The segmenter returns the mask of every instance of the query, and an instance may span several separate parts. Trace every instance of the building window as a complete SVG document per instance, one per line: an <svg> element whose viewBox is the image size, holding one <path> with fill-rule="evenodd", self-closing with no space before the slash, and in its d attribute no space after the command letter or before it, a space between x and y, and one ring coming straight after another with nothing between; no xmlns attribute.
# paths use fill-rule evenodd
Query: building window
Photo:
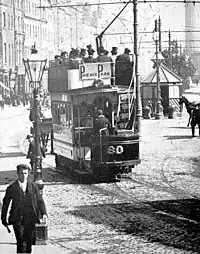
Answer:
<svg viewBox="0 0 200 254"><path fill-rule="evenodd" d="M12 14L10 18L11 20L11 29L13 29L13 18Z"/></svg>
<svg viewBox="0 0 200 254"><path fill-rule="evenodd" d="M29 25L27 23L27 28L26 33L28 39L29 37Z"/></svg>
<svg viewBox="0 0 200 254"><path fill-rule="evenodd" d="M19 55L19 50L17 48L16 53L16 65L19 65L19 57L18 59Z"/></svg>
<svg viewBox="0 0 200 254"><path fill-rule="evenodd" d="M21 60L22 56L21 58L21 51L22 53L21 48L21 42L19 42L19 53L18 51L19 55L18 60L18 65L21 66L21 62L22 58Z"/></svg>
<svg viewBox="0 0 200 254"><path fill-rule="evenodd" d="M18 15L18 30L20 30L20 17Z"/></svg>
<svg viewBox="0 0 200 254"><path fill-rule="evenodd" d="M6 15L4 11L3 13L3 26L5 29L6 25Z"/></svg>
<svg viewBox="0 0 200 254"><path fill-rule="evenodd" d="M23 32L24 30L24 21L22 17L21 19L21 28Z"/></svg>
<svg viewBox="0 0 200 254"><path fill-rule="evenodd" d="M12 58L11 53L11 45L9 43L9 68L12 66L11 59Z"/></svg>
<svg viewBox="0 0 200 254"><path fill-rule="evenodd" d="M31 11L31 5L29 0L28 2L28 11L29 15Z"/></svg>
<svg viewBox="0 0 200 254"><path fill-rule="evenodd" d="M10 29L10 15L8 13L8 29Z"/></svg>
<svg viewBox="0 0 200 254"><path fill-rule="evenodd" d="M7 46L5 42L4 45L4 62L7 63Z"/></svg>
<svg viewBox="0 0 200 254"><path fill-rule="evenodd" d="M12 43L12 65L14 65L14 48Z"/></svg>

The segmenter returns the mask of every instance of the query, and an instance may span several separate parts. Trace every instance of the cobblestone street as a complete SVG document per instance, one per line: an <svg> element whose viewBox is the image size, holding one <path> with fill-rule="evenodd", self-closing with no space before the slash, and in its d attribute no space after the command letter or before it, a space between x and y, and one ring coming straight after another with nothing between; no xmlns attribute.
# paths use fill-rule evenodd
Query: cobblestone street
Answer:
<svg viewBox="0 0 200 254"><path fill-rule="evenodd" d="M142 120L141 145L141 159L142 163L133 170L132 179L124 179L119 183L104 184L106 183L88 185L74 183L63 175L58 174L54 169L54 159L52 155L48 155L44 162L45 171L44 175L45 179L44 198L48 207L49 221L48 231L50 243L46 246L35 246L33 253L71 253L75 254L96 253L126 254L131 253L165 254L172 253L200 253L199 239L200 234L197 222L200 218L197 213L187 207L200 199L199 176L199 165L200 141L199 137L192 137L190 128L186 128L188 116L184 111L183 117L174 119L152 120ZM11 179L15 178L15 163L26 162L25 156L4 158L3 153L0 159L1 164L0 179L0 198L4 195L6 177ZM0 253L14 253L15 248L14 240L1 225L0 230L1 235L0 248ZM26 143L24 139L19 141L20 151L26 151Z"/></svg>

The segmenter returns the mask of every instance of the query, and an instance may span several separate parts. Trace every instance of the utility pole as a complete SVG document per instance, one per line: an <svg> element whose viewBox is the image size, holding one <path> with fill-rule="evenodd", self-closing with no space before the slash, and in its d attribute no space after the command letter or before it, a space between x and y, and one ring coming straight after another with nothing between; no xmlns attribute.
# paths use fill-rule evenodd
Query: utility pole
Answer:
<svg viewBox="0 0 200 254"><path fill-rule="evenodd" d="M163 51L162 50L161 39L161 19L159 15L158 24L159 38L159 52Z"/></svg>
<svg viewBox="0 0 200 254"><path fill-rule="evenodd" d="M169 40L168 51L169 58L169 62L168 60L169 64L169 67L172 71L172 60L171 47L171 33L169 29L169 35L168 33L169 38L168 36Z"/></svg>
<svg viewBox="0 0 200 254"><path fill-rule="evenodd" d="M140 78L138 65L139 61L138 42L138 0L133 0L133 22L134 40L134 48L135 62L135 66L136 88L136 117L137 127L139 134L141 131L141 127L142 109L141 103L140 86Z"/></svg>
<svg viewBox="0 0 200 254"><path fill-rule="evenodd" d="M57 44L57 52L59 55L60 44L60 40L59 25L59 7L57 7L56 14L56 30ZM58 5L58 0L56 1L56 5Z"/></svg>
<svg viewBox="0 0 200 254"><path fill-rule="evenodd" d="M155 119L161 119L161 109L160 92L160 69L159 71L160 65L158 55L160 53L159 50L159 37L158 24L158 20L155 20L155 30L154 28L155 36L156 52L156 68L157 80L156 78L157 87L156 85L157 91L157 95L156 110Z"/></svg>

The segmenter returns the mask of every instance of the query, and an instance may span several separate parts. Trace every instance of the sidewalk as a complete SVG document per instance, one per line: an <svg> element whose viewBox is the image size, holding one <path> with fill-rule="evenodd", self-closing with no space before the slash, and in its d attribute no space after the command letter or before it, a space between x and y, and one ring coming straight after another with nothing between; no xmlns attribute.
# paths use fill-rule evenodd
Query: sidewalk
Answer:
<svg viewBox="0 0 200 254"><path fill-rule="evenodd" d="M9 226L11 233L8 233L7 229L0 223L0 235L1 236L0 241L0 254L12 254L16 253L16 242L15 237L12 226ZM66 250L65 252L58 246L54 246L49 240L47 245L41 245L33 246L33 249L32 254L50 254L61 253L66 254ZM7 185L0 185L0 210L2 206L2 200L4 196ZM50 239L50 232L48 232L49 237Z"/></svg>
<svg viewBox="0 0 200 254"><path fill-rule="evenodd" d="M11 232L10 234L8 233L6 228L2 226L2 223L0 226L0 233L1 237L0 244L0 254L12 254L16 253L16 242L12 226L9 226ZM58 246L54 246L53 244L49 243L46 245L41 245L33 246L32 250L33 248L32 254L51 254L60 253L67 254L65 250L65 252L61 250Z"/></svg>
<svg viewBox="0 0 200 254"><path fill-rule="evenodd" d="M0 119L9 117L13 117L14 116L23 114L24 112L28 110L29 106L25 106L25 107L21 104L22 105L15 106L11 106L5 105L5 106L4 110L0 110Z"/></svg>

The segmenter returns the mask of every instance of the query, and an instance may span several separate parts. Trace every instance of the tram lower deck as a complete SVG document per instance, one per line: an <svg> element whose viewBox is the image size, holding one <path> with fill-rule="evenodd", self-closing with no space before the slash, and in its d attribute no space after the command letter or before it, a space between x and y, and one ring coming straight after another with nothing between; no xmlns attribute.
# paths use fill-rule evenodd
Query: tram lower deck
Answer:
<svg viewBox="0 0 200 254"><path fill-rule="evenodd" d="M131 93L128 93L126 88L103 88L93 90L89 89L81 90L75 92L73 91L67 94L58 93L52 95L52 106L54 142L54 152L56 155L56 163L57 167L61 167L65 172L82 181L89 182L93 182L112 181L124 174L130 173L132 168L136 165L140 163L139 152L139 134L134 131L134 107L130 108L130 101ZM106 132L107 127L99 129L97 133L94 132L95 126L96 112L100 107L111 125L109 132ZM132 121L132 128L128 127Z"/></svg>

